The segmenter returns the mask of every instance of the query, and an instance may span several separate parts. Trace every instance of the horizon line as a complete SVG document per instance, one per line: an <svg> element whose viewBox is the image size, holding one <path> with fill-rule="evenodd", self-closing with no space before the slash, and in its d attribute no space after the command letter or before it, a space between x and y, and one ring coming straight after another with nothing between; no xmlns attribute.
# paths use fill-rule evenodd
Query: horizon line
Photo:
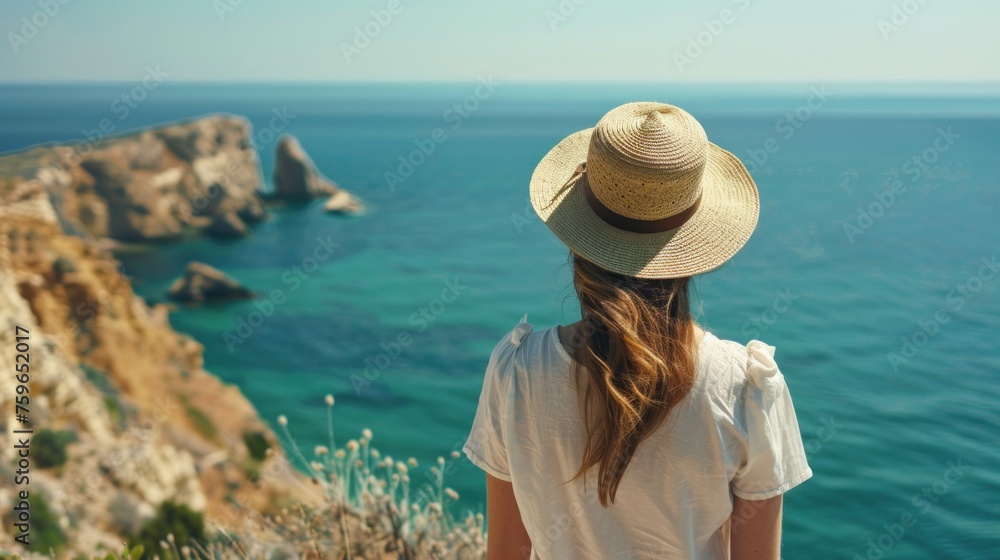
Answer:
<svg viewBox="0 0 1000 560"><path fill-rule="evenodd" d="M1000 79L990 80L959 80L935 81L894 79L874 80L736 80L591 80L546 80L514 79L503 81L515 85L558 85L629 86L645 85L652 86L666 85L687 86L724 86L729 85L756 86L832 84L862 86L1000 86ZM180 85L462 85L483 77L479 76L473 78L438 80L241 80L173 80L169 83ZM117 85L133 83L137 80L74 79L70 80L0 80L0 86Z"/></svg>

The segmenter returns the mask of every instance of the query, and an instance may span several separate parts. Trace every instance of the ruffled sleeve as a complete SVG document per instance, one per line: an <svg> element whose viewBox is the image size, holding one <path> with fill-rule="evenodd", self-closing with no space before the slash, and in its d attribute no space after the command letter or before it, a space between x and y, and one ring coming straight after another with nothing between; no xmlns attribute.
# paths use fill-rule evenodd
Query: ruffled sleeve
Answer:
<svg viewBox="0 0 1000 560"><path fill-rule="evenodd" d="M781 494L803 482L813 475L808 465L791 397L783 377L774 359L775 347L753 339L746 347L747 353L745 407L745 430L747 440L745 462L739 467L732 482L733 493L741 498L753 500L762 500Z"/></svg>
<svg viewBox="0 0 1000 560"><path fill-rule="evenodd" d="M499 342L492 353L485 375L476 414L470 434L462 450L472 463L497 479L511 481L504 429L508 406L512 398L510 394L513 389L512 377L515 373L514 356L524 337L532 331L532 325L526 322L526 315L518 325Z"/></svg>

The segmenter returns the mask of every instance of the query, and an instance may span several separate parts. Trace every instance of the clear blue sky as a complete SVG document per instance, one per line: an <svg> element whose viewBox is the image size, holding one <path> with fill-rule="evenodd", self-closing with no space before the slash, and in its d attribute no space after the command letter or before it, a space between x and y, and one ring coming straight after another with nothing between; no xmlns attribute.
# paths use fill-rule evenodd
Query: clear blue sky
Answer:
<svg viewBox="0 0 1000 560"><path fill-rule="evenodd" d="M398 0L400 7L386 26L375 23L370 11L386 9L389 0L4 0L0 5L0 81L136 80L156 65L179 81L464 81L487 75L514 81L884 81L1000 81L1000 32L1000 2L993 0L631 0ZM348 61L343 49L366 24L378 34ZM689 40L702 32L703 52L684 52ZM715 37L705 30L705 21L719 20L721 32ZM45 23L34 34L21 18ZM51 18L41 8L48 2L60 8ZM894 6L913 12L903 18L901 10L893 23ZM725 9L732 11L726 24L719 19Z"/></svg>

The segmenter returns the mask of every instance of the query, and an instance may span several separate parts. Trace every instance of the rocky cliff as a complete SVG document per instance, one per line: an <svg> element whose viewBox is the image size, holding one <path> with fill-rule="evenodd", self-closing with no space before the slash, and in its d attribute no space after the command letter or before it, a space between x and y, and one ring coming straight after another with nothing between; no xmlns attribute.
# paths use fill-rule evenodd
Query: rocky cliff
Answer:
<svg viewBox="0 0 1000 560"><path fill-rule="evenodd" d="M260 198L261 174L257 155L252 145L249 122L239 116L212 116L92 143L88 142L42 146L0 158L0 175L39 183L49 195L57 217L67 233L134 241L167 240L181 238L185 228L208 228L214 223L228 226L208 229L207 233L237 231L242 224L263 219L264 211Z"/></svg>
<svg viewBox="0 0 1000 560"><path fill-rule="evenodd" d="M7 516L21 487L13 487L15 376L17 327L30 332L30 427L69 435L64 462L48 466L32 463L29 490L44 497L69 542L66 552L93 552L101 543L117 551L124 536L132 536L165 500L176 501L205 514L210 523L226 527L242 526L258 512L273 511L293 499L308 499L300 478L287 464L277 440L239 390L204 371L201 344L171 328L166 306L149 306L136 296L101 237L154 241L179 236L185 227L205 227L219 214L255 220L264 214L257 192L261 177L245 121L231 117L213 117L112 140L97 146L50 146L0 158L0 370L0 493L0 509ZM12 549L11 525L5 517L0 549Z"/></svg>

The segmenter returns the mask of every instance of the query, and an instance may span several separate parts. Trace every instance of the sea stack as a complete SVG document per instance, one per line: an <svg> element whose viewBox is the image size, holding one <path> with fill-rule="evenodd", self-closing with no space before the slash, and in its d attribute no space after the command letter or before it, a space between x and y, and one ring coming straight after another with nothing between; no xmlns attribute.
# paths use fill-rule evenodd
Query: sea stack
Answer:
<svg viewBox="0 0 1000 560"><path fill-rule="evenodd" d="M329 197L324 209L331 212L354 213L359 212L362 208L361 202L349 192L340 188L332 181L321 174L296 138L286 134L277 142L273 178L275 198L290 200L306 200L323 197Z"/></svg>
<svg viewBox="0 0 1000 560"><path fill-rule="evenodd" d="M175 281L169 290L169 296L172 300L188 303L196 303L206 301L234 299L250 299L254 297L253 292L231 277L216 269L204 263L193 261L188 264L183 276Z"/></svg>

